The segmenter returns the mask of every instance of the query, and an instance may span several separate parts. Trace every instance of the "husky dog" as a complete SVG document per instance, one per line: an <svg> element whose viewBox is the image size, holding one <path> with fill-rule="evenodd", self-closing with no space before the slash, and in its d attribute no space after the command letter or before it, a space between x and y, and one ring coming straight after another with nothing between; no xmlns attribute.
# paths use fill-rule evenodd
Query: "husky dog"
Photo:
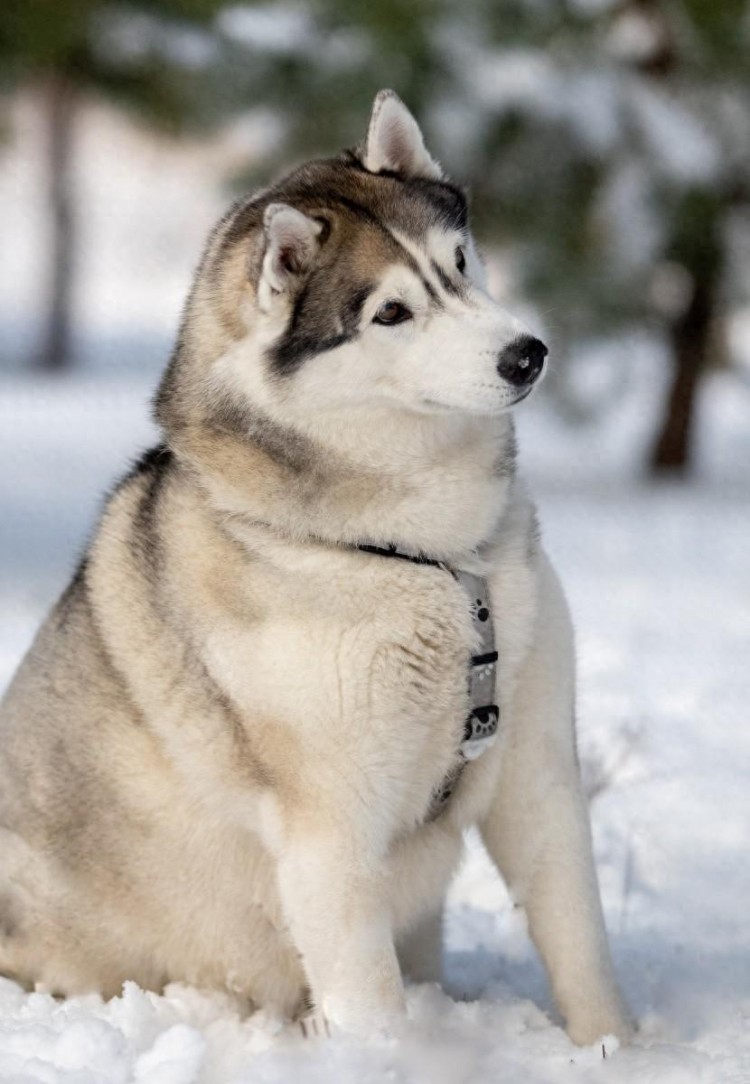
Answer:
<svg viewBox="0 0 750 1084"><path fill-rule="evenodd" d="M392 91L377 95L365 142L357 151L309 163L230 209L209 238L154 409L164 437L116 488L76 575L40 631L5 697L0 718L0 973L58 994L117 994L126 979L155 990L174 980L233 992L245 1005L361 1033L395 1026L404 1012L403 970L419 981L439 977L442 896L462 854L463 829L475 824L515 899L523 908L569 1034L579 1044L629 1032L628 1017L616 987L602 917L575 746L573 638L564 596L539 541L534 509L515 471L511 407L525 398L544 369L545 346L490 299L468 224L466 199L427 151L415 119Z"/></svg>

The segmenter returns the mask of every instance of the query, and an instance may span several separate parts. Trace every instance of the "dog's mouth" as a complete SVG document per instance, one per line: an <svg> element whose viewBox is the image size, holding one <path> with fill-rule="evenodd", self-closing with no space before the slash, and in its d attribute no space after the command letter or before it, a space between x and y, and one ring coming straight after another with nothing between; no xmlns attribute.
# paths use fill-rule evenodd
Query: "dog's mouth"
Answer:
<svg viewBox="0 0 750 1084"><path fill-rule="evenodd" d="M535 384L531 384L520 392L518 396L508 405L510 406L514 406L526 399L531 394L534 389L536 385Z"/></svg>
<svg viewBox="0 0 750 1084"><path fill-rule="evenodd" d="M480 415L495 415L498 411L498 407L485 404L481 406L468 407L444 402L431 398L425 398L422 402L423 407L431 413L442 414L454 414L458 411ZM534 381L522 389L516 397L499 408L501 412L514 407L528 397L535 389L538 382Z"/></svg>

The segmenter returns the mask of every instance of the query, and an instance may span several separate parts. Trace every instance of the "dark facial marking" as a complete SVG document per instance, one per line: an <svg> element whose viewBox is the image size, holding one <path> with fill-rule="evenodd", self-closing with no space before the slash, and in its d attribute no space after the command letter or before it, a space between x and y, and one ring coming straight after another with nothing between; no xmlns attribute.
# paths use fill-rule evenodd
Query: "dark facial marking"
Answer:
<svg viewBox="0 0 750 1084"><path fill-rule="evenodd" d="M362 203L354 199L339 193L329 193L326 203L330 206L335 207L339 207L349 212L355 219L374 226L380 230L384 229L383 225L375 214Z"/></svg>
<svg viewBox="0 0 750 1084"><path fill-rule="evenodd" d="M359 219L374 227L387 238L389 243L402 261L406 263L410 270L421 279L429 295L437 299L435 292L421 274L419 267L409 251L402 245L394 235L386 222L382 221L375 213L356 201L340 195L336 195L330 199L331 206L337 205L349 211Z"/></svg>
<svg viewBox="0 0 750 1084"><path fill-rule="evenodd" d="M426 278L420 274L420 278L427 294L433 304L434 307L442 309L444 307L441 299L435 290Z"/></svg>
<svg viewBox="0 0 750 1084"><path fill-rule="evenodd" d="M352 340L356 336L340 333L318 340L311 336L299 335L286 335L283 339L271 353L273 365L275 372L286 375L293 373L307 360L317 355L328 352Z"/></svg>
<svg viewBox="0 0 750 1084"><path fill-rule="evenodd" d="M357 326L360 320L363 307L372 291L373 287L369 284L361 287L349 300L347 308L348 308L349 317Z"/></svg>
<svg viewBox="0 0 750 1084"><path fill-rule="evenodd" d="M437 263L437 262L431 259L431 269L438 279L446 292L459 297L463 292L460 284L452 280Z"/></svg>
<svg viewBox="0 0 750 1084"><path fill-rule="evenodd" d="M431 302L437 307L442 308L442 301L433 287L421 272L418 264L411 254L396 238L386 224L379 219L374 213L360 203L342 196L336 196L330 201L332 205L338 205L354 214L357 218L376 228L385 235L398 252L399 257L420 280ZM363 304L373 287L369 286L360 291L364 296L359 308L360 313Z"/></svg>
<svg viewBox="0 0 750 1084"><path fill-rule="evenodd" d="M358 316L350 311L343 314L342 323L345 328L341 331L332 330L335 314L331 312L331 305L321 287L321 274L319 270L301 289L296 297L291 318L286 330L269 353L273 371L280 375L292 375L308 359L336 348L354 339L358 331Z"/></svg>
<svg viewBox="0 0 750 1084"><path fill-rule="evenodd" d="M358 169L369 177L388 178L400 182L406 190L431 204L435 221L444 224L447 229L465 230L468 219L468 203L466 195L461 188L447 180L408 176L397 171L383 170L376 174L371 174L351 152L346 152L340 161L345 161L350 168Z"/></svg>
<svg viewBox="0 0 750 1084"><path fill-rule="evenodd" d="M405 182L407 189L422 197L431 205L435 222L448 230L465 231L468 221L468 205L465 193L458 187L446 181L433 180L426 178L411 178Z"/></svg>
<svg viewBox="0 0 750 1084"><path fill-rule="evenodd" d="M418 240L432 226L458 230L465 228L468 213L465 194L451 182L383 173L375 175L365 170L357 156L347 152L336 159L311 161L256 197L234 205L215 232L215 261L222 262L226 249L258 229L266 205L271 202L287 202L309 216L329 221L330 211L345 223L345 235L358 226L370 228L392 252L391 260L402 261L420 279L433 307L443 304L438 292L421 274L417 264L392 231L402 231ZM327 239L322 264L314 268L296 296L288 326L268 354L271 369L278 375L292 374L309 359L353 340L358 334L362 307L368 295L364 284L351 284L337 268L335 259L325 258L325 252L336 240ZM163 396L157 403L161 417L164 412ZM443 282L446 291L453 286Z"/></svg>

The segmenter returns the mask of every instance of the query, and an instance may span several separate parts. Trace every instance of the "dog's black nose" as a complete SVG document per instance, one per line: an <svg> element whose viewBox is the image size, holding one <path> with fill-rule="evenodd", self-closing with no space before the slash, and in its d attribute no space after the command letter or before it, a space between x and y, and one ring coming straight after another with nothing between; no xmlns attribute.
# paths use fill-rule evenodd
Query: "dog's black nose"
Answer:
<svg viewBox="0 0 750 1084"><path fill-rule="evenodd" d="M516 386L533 383L542 371L544 360L548 353L546 346L538 339L527 335L515 340L500 353L497 367L500 376L509 383Z"/></svg>

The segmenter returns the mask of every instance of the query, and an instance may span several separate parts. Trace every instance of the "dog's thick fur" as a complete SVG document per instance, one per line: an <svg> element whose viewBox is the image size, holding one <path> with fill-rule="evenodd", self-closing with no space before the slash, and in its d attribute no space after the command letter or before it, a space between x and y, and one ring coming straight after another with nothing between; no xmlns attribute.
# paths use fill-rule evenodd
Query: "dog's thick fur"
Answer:
<svg viewBox="0 0 750 1084"><path fill-rule="evenodd" d="M165 442L144 457L113 493L79 571L37 636L3 703L0 730L0 972L57 993L118 992L125 979L156 990L172 979L232 991L248 1003L292 1016L312 1006L334 1026L366 1032L398 1021L404 1002L401 967L418 979L438 977L441 900L460 856L463 829L475 823L517 902L523 905L570 1035L579 1043L629 1032L628 1020L613 980L575 755L573 638L563 594L538 539L534 510L516 474L510 406L523 395L498 372L498 356L525 330L489 300L468 228L465 201L427 152L415 120L393 94L379 94L364 147L332 160L312 162L230 210L210 238L155 407ZM465 769L445 810L429 818L430 799L455 763L468 706L467 669L473 634L466 592L446 570L356 550L357 543L388 544L484 574L490 585L499 654L500 741ZM397 319L388 327L381 314L395 298Z"/></svg>

